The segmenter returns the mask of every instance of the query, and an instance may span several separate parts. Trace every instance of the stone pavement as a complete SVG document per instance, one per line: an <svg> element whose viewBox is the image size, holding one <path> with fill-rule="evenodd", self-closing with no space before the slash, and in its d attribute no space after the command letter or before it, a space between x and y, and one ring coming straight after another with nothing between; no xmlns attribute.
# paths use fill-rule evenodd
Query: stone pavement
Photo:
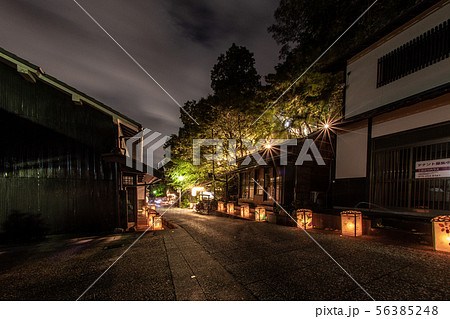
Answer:
<svg viewBox="0 0 450 319"><path fill-rule="evenodd" d="M371 300L301 229L230 218L202 215L185 210L172 209L165 214L166 218L179 226L183 231L182 239L190 242L195 241L197 249L203 248L202 256L212 256L235 280L241 286L239 291L245 290L258 300ZM376 300L446 300L450 299L449 278L449 267L450 255L434 251L428 246L412 246L408 244L387 242L375 237L366 236L359 238L342 237L338 233L313 230L309 232L351 276ZM199 281L209 279L194 273Z"/></svg>
<svg viewBox="0 0 450 319"><path fill-rule="evenodd" d="M301 229L236 219L196 214L187 210L172 209L163 216L178 228L146 233L84 296L81 300L371 300ZM0 300L76 300L138 237L141 233L128 234L81 237L56 236L41 244L18 246L0 246ZM436 252L427 246L412 246L400 242L394 243L367 236L360 238L345 238L336 233L312 230L310 234L329 252L341 266L377 300L449 300L449 268L450 254Z"/></svg>

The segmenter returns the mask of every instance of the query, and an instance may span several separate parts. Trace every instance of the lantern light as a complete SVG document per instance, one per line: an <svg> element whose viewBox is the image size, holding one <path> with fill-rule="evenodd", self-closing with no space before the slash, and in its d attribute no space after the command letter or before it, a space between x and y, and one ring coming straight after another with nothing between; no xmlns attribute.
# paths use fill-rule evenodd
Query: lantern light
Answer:
<svg viewBox="0 0 450 319"><path fill-rule="evenodd" d="M227 213L230 214L234 214L235 210L234 207L234 203L227 203Z"/></svg>
<svg viewBox="0 0 450 319"><path fill-rule="evenodd" d="M250 211L249 204L242 204L241 207L241 217L244 218L249 218L250 216Z"/></svg>
<svg viewBox="0 0 450 319"><path fill-rule="evenodd" d="M153 230L162 230L162 217L160 216L154 216L153 218L153 222L152 226Z"/></svg>
<svg viewBox="0 0 450 319"><path fill-rule="evenodd" d="M255 220L261 222L266 221L266 211L264 207L259 206L255 208Z"/></svg>
<svg viewBox="0 0 450 319"><path fill-rule="evenodd" d="M297 215L297 227L305 229L312 229L313 227L312 221L313 215L312 211L308 209L299 209L296 211Z"/></svg>
<svg viewBox="0 0 450 319"><path fill-rule="evenodd" d="M148 222L151 230L162 230L163 228L162 224L163 226L162 218L155 209L147 209L148 218Z"/></svg>
<svg viewBox="0 0 450 319"><path fill-rule="evenodd" d="M349 210L351 211L345 211L341 212L341 227L342 235L349 236L362 236L362 213L358 211L353 211Z"/></svg>
<svg viewBox="0 0 450 319"><path fill-rule="evenodd" d="M221 212L225 212L225 208L224 203L223 201L218 201L218 211Z"/></svg>
<svg viewBox="0 0 450 319"><path fill-rule="evenodd" d="M445 215L441 216L437 216L431 220L432 224L433 241L434 249L437 251L443 251L450 252L450 215Z"/></svg>

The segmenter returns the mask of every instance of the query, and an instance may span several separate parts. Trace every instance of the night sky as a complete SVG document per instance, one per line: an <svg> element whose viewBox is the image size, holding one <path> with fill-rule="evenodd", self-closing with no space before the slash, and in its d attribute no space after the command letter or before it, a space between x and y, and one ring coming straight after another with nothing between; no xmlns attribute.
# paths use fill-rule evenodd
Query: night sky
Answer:
<svg viewBox="0 0 450 319"><path fill-rule="evenodd" d="M77 0L182 106L185 101L206 96L210 91L210 72L219 55L227 50L234 43L245 46L255 53L258 72L262 75L272 72L278 56L278 47L266 29L274 22L273 14L278 4L278 0L150 0ZM178 106L149 78L131 60L72 0L0 0L0 47L9 51L41 67L47 73L97 99L139 122L145 127L169 135L176 132L180 124Z"/></svg>

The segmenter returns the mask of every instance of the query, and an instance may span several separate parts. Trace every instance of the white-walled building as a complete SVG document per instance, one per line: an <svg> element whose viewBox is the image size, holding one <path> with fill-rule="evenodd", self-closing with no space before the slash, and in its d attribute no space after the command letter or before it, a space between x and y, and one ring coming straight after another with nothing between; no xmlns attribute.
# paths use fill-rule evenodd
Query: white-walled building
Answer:
<svg viewBox="0 0 450 319"><path fill-rule="evenodd" d="M333 182L333 204L335 208L366 208L375 212L405 212L435 216L449 211L450 197L450 30L450 0L444 0L424 10L402 25L398 24L363 50L357 53L347 61L344 120L337 129L335 172Z"/></svg>

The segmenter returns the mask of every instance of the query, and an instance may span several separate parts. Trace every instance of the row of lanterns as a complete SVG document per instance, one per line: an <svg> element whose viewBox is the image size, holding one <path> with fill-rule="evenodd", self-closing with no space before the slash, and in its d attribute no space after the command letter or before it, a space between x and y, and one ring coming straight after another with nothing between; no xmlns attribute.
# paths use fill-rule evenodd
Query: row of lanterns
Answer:
<svg viewBox="0 0 450 319"><path fill-rule="evenodd" d="M147 207L149 206L143 208L143 212L146 216L148 219L148 227L149 225L151 230L161 230L163 229L163 225L162 218L156 210L156 209L155 205L150 205L150 207Z"/></svg>
<svg viewBox="0 0 450 319"><path fill-rule="evenodd" d="M431 220L432 225L434 249L437 250L450 252L450 215L436 217ZM362 236L363 234L362 213L359 211L350 210L341 212L341 229L342 235L355 237ZM297 227L305 229L313 229L313 212L308 209L298 209L296 212L297 222ZM255 221L266 221L267 217L265 208L259 206L255 208ZM242 204L240 208L240 216L244 218L250 218L250 209L248 204ZM234 214L235 210L234 203L227 203L226 210L226 214ZM221 212L225 212L225 206L224 202L218 202L218 210Z"/></svg>
<svg viewBox="0 0 450 319"><path fill-rule="evenodd" d="M263 207L259 206L255 208L255 220L258 221L265 221L267 220L266 209ZM240 217L249 219L250 217L250 208L248 204L242 204L240 207ZM235 213L235 208L234 203L227 203L226 206L226 213L232 215L236 214ZM218 205L218 211L221 212L225 212L225 203L219 200Z"/></svg>
<svg viewBox="0 0 450 319"><path fill-rule="evenodd" d="M342 234L349 236L362 236L362 216L361 212L353 211L346 211L341 213ZM312 218L313 214L312 210L306 209L299 209L296 211L297 221L298 228L313 229ZM258 205L255 209L255 221L267 221L266 209ZM248 204L242 204L240 207L240 216L243 218L250 218L250 208ZM234 203L227 203L226 212L228 214L234 214L235 210ZM225 212L225 203L219 200L218 205L218 211Z"/></svg>

